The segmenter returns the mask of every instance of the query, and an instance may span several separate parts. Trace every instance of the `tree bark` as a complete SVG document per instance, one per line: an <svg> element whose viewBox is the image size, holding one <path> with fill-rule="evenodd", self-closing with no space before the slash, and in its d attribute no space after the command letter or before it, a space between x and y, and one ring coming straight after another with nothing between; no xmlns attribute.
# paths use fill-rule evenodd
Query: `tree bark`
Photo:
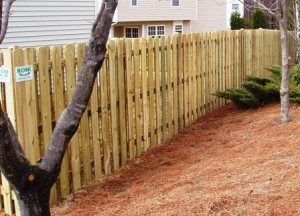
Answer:
<svg viewBox="0 0 300 216"><path fill-rule="evenodd" d="M95 80L104 60L106 52L106 46L115 10L118 4L118 0L103 0L101 9L93 25L85 59L71 100L69 105L62 113L53 132L47 151L43 159L32 165L26 158L9 119L0 106L0 169L12 186L18 200L20 211L22 216L46 216L50 215L49 204L50 191L60 172L61 164L69 142L77 129L81 118L88 104L93 88ZM1 43L1 35L6 33L8 20L4 18L9 12L9 10L4 13L1 27L0 42ZM10 9L11 5L14 0L7 0L10 6L5 9Z"/></svg>
<svg viewBox="0 0 300 216"><path fill-rule="evenodd" d="M10 10L12 5L16 0L1 0L1 13L2 11L0 18L1 16L1 23L0 30L1 28L0 37L0 44L2 43L4 39L7 32L8 23L10 14Z"/></svg>
<svg viewBox="0 0 300 216"><path fill-rule="evenodd" d="M50 188L46 189L42 186L43 187L33 189L27 191L19 192L15 190L16 197L17 197L20 210L20 214L23 216L38 216L36 215L43 216L51 216L49 203L50 193Z"/></svg>
<svg viewBox="0 0 300 216"><path fill-rule="evenodd" d="M288 27L288 18L289 4L289 0L278 0L277 2L278 12L277 14L281 32L281 37L282 59L282 76L280 92L281 102L281 123L285 123L289 122L290 118L289 117L289 97L290 75L290 59L289 55L288 36L287 25Z"/></svg>
<svg viewBox="0 0 300 216"><path fill-rule="evenodd" d="M298 0L296 0L295 5L295 14L296 36L295 41L296 57L295 62L297 65L300 61L300 1Z"/></svg>

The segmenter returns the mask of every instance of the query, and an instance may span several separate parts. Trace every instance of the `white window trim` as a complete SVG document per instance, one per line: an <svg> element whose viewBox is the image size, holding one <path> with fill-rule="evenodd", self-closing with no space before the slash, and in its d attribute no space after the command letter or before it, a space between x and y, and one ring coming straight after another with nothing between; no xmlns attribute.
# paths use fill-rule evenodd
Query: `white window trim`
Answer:
<svg viewBox="0 0 300 216"><path fill-rule="evenodd" d="M173 33L177 33L176 30L176 26L181 26L181 31L183 34L183 24L174 24L173 27Z"/></svg>
<svg viewBox="0 0 300 216"><path fill-rule="evenodd" d="M138 5L138 0L136 0L137 2L137 4L136 5L132 5L132 0L130 0L130 6L133 7L137 7Z"/></svg>
<svg viewBox="0 0 300 216"><path fill-rule="evenodd" d="M173 4L173 0L171 0L171 7L177 8L181 6L181 0L179 0L179 5L178 6L174 6Z"/></svg>
<svg viewBox="0 0 300 216"><path fill-rule="evenodd" d="M240 12L240 5L237 3L233 3L232 6L232 8L231 8L233 12ZM237 9L234 9L233 7L234 5L237 6Z"/></svg>
<svg viewBox="0 0 300 216"><path fill-rule="evenodd" d="M152 37L152 36L156 37L159 36L165 36L166 34L165 35L166 31L166 26L164 25L147 25L147 37ZM157 35L157 27L159 26L163 26L164 28L164 34L162 35ZM153 27L151 26L155 26L155 35L149 35L149 27Z"/></svg>
<svg viewBox="0 0 300 216"><path fill-rule="evenodd" d="M126 38L126 29L129 28L137 28L138 30L138 37L140 34L139 35L140 31L139 33L140 30L138 26L125 26L124 29L124 38Z"/></svg>
<svg viewBox="0 0 300 216"><path fill-rule="evenodd" d="M183 21L173 21L172 26L173 34L175 34L175 26L177 25L181 25L182 27L182 32L183 34L184 25Z"/></svg>
<svg viewBox="0 0 300 216"><path fill-rule="evenodd" d="M155 33L154 37L157 36L156 33L157 29L157 25L148 25L147 28L147 37L151 37L154 35L149 35L149 27L155 26Z"/></svg>

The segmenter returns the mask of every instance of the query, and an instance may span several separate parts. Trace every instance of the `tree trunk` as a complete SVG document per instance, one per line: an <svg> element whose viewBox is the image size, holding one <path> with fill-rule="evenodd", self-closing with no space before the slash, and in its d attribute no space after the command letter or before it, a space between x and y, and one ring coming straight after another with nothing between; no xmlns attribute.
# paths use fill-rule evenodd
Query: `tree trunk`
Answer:
<svg viewBox="0 0 300 216"><path fill-rule="evenodd" d="M288 25L289 0L278 0L277 4L278 8L278 14L277 14L279 22L281 33L281 37L282 59L282 76L280 92L281 102L281 121L282 123L286 123L290 120L289 117L289 97L290 75L290 61L288 43L288 33L287 29Z"/></svg>
<svg viewBox="0 0 300 216"><path fill-rule="evenodd" d="M46 189L44 188L38 188L33 189L21 192L14 190L17 197L21 215L24 216L50 216L50 208L49 204L50 192L51 188Z"/></svg>
<svg viewBox="0 0 300 216"><path fill-rule="evenodd" d="M296 0L295 5L295 15L296 31L295 45L296 51L296 57L295 62L297 65L300 61L300 40L299 42L300 38L300 1L298 0Z"/></svg>

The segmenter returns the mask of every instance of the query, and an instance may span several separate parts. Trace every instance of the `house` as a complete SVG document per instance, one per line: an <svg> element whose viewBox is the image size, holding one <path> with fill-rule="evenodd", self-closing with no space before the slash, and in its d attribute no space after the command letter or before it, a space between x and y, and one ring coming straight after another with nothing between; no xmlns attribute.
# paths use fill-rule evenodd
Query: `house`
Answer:
<svg viewBox="0 0 300 216"><path fill-rule="evenodd" d="M243 15L243 9L242 4L237 0L124 0L119 2L119 4L115 16L112 37L127 37L131 38L170 35L176 33L188 33L208 31L213 31L223 29L230 29L229 21L232 10L239 10Z"/></svg>
<svg viewBox="0 0 300 216"><path fill-rule="evenodd" d="M120 0L118 6L114 19L114 24L112 30L112 37L121 37L134 38L141 37L170 35L176 33L191 33L191 20L197 20L197 0Z"/></svg>
<svg viewBox="0 0 300 216"><path fill-rule="evenodd" d="M229 21L228 8L228 4L233 8L236 0L120 0L115 15L110 37L125 37L129 38L170 35L176 33L187 33L225 29ZM45 0L41 1L31 0L17 0L12 7L8 31L5 39L0 48L3 48L17 45L22 47L61 44L80 42L87 42L90 34L90 29L100 7L100 0Z"/></svg>

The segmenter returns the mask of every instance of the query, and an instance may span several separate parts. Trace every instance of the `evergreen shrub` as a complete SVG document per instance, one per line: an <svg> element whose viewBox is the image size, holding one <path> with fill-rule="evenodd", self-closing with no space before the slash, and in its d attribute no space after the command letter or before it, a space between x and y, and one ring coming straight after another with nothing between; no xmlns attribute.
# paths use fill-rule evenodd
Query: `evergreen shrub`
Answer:
<svg viewBox="0 0 300 216"><path fill-rule="evenodd" d="M218 91L214 94L219 98L222 98L233 101L237 107L246 109L249 108L262 106L267 103L274 101L279 101L280 99L281 70L281 66L272 66L267 69L271 74L269 78L262 78L255 76L247 76L241 88L234 89L230 89L223 92ZM300 104L300 65L296 65L291 68L290 75L290 101L293 103Z"/></svg>
<svg viewBox="0 0 300 216"><path fill-rule="evenodd" d="M244 28L244 20L241 16L240 13L235 11L235 12L232 13L230 18L230 22L231 30L238 30Z"/></svg>
<svg viewBox="0 0 300 216"><path fill-rule="evenodd" d="M252 14L252 28L255 29L263 28L264 29L268 28L268 25L267 16L264 11L263 11L260 9L255 9Z"/></svg>

